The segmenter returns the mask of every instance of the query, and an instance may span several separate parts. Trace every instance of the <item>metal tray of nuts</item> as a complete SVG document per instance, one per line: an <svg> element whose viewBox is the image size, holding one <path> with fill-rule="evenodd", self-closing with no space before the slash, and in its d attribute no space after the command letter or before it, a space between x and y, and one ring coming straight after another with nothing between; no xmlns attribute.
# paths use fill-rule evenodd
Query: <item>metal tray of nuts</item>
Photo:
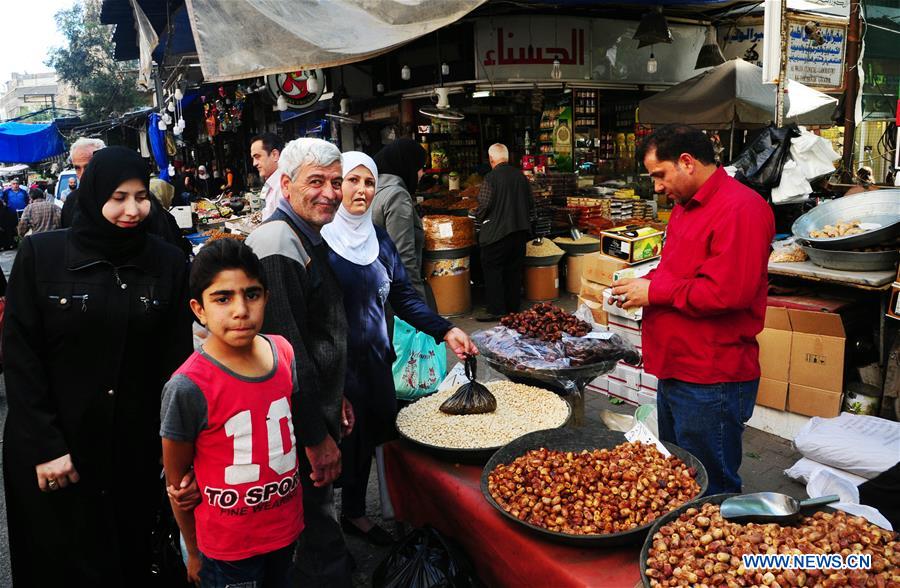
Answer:
<svg viewBox="0 0 900 588"><path fill-rule="evenodd" d="M565 428L535 432L525 435L504 446L493 455L485 466L481 478L481 491L486 500L506 518L523 527L551 541L576 546L614 546L640 543L653 524L649 523L624 532L605 534L577 535L551 531L518 519L504 510L491 495L488 489L488 476L500 464L507 463L533 449L545 448L550 450L579 452L583 450L611 449L627 441L623 433L607 429ZM708 488L708 477L704 467L697 458L687 451L670 443L662 442L671 453L696 470L695 479L700 487L700 497Z"/></svg>
<svg viewBox="0 0 900 588"><path fill-rule="evenodd" d="M669 513L659 518L653 525L646 537L640 555L640 564L642 585L646 588L651 588L650 579L646 574L649 551L653 544L653 537L664 526L670 523L679 517L690 508L699 508L705 504L712 504L721 505L727 498L738 495L733 493L724 493L698 498L686 503ZM825 512L835 512L835 509L827 506L821 506L808 512L804 512L805 517L818 511Z"/></svg>

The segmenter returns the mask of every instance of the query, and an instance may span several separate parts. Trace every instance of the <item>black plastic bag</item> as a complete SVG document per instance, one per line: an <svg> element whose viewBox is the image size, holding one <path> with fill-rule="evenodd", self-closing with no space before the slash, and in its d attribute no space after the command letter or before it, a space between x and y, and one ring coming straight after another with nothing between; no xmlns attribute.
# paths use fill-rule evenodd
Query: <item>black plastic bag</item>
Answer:
<svg viewBox="0 0 900 588"><path fill-rule="evenodd" d="M780 184L783 167L790 154L791 139L800 136L799 130L794 123L781 128L776 128L772 125L764 129L738 156L731 164L737 169L735 179L765 195Z"/></svg>
<svg viewBox="0 0 900 588"><path fill-rule="evenodd" d="M447 414L457 415L484 414L494 412L497 406L496 398L485 386L477 381L477 361L475 355L467 354L464 363L466 377L470 380L458 388L456 392L440 405L439 410Z"/></svg>
<svg viewBox="0 0 900 588"><path fill-rule="evenodd" d="M390 553L375 569L372 580L373 588L479 588L481 585L466 554L458 547L434 528L426 526L408 534L394 547Z"/></svg>

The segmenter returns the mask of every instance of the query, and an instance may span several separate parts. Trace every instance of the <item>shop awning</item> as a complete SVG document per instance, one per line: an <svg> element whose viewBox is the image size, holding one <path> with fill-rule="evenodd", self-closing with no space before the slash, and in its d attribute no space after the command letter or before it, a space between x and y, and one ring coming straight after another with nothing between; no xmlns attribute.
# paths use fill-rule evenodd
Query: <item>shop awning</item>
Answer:
<svg viewBox="0 0 900 588"><path fill-rule="evenodd" d="M15 164L15 165L3 167L0 167L0 176L4 176L17 175L22 173L29 169L29 166L25 164Z"/></svg>
<svg viewBox="0 0 900 588"><path fill-rule="evenodd" d="M202 71L207 82L218 82L319 67L329 67L365 60L457 21L486 0L374 0L330 0L326 2L286 2L282 0L186 0Z"/></svg>
<svg viewBox="0 0 900 588"><path fill-rule="evenodd" d="M31 124L15 122L0 123L0 161L7 163L35 163L66 152L66 148L62 136L54 123L42 124Z"/></svg>
<svg viewBox="0 0 900 588"><path fill-rule="evenodd" d="M736 58L639 102L639 122L643 124L658 124L679 123L712 128L743 128L766 125L775 118L775 86L762 84L762 68ZM836 99L789 79L786 103L786 122L811 125L833 125L831 116L837 103Z"/></svg>

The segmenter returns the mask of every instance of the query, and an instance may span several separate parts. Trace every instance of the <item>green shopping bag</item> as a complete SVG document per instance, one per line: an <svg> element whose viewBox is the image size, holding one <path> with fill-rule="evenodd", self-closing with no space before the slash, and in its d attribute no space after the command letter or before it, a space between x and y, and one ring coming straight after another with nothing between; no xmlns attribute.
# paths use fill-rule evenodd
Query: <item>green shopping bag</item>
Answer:
<svg viewBox="0 0 900 588"><path fill-rule="evenodd" d="M392 366L392 370L397 399L413 400L436 391L447 372L446 347L444 343L436 344L432 337L416 329L398 317L394 317L393 343L396 358Z"/></svg>

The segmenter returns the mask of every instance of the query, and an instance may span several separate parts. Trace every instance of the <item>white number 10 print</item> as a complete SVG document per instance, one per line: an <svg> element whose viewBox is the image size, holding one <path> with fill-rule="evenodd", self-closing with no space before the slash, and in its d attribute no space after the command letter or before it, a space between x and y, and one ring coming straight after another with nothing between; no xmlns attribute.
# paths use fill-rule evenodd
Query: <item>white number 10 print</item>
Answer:
<svg viewBox="0 0 900 588"><path fill-rule="evenodd" d="M270 405L267 416L268 466L278 474L284 474L296 467L297 461L295 446L293 425L290 413L290 406L287 398L280 398ZM225 467L225 483L232 485L257 482L260 477L260 465L252 463L252 424L250 410L245 410L234 415L225 422L225 431L228 437L233 437L233 465ZM281 423L286 418L290 439L290 446L285 453Z"/></svg>

